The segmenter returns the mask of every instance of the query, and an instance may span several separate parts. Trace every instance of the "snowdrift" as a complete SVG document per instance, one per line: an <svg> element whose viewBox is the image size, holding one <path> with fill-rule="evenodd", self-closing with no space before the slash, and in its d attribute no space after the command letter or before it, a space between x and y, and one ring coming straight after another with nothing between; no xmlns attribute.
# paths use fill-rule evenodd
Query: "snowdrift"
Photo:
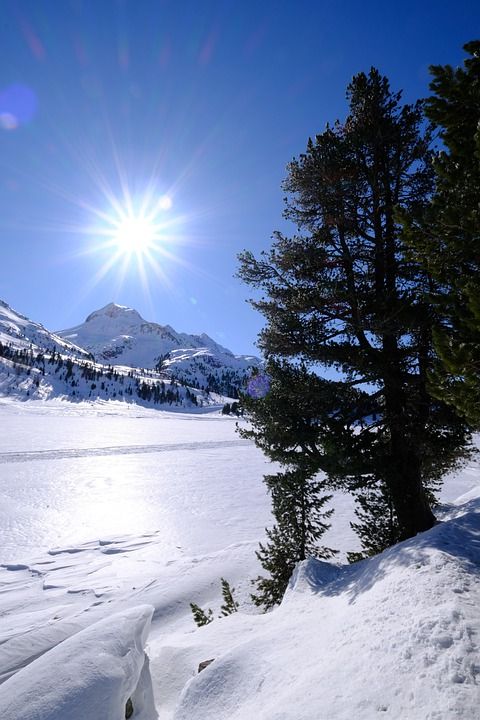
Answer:
<svg viewBox="0 0 480 720"><path fill-rule="evenodd" d="M3 717L13 720L116 720L124 720L127 700L132 702L135 720L154 720L157 716L154 706L153 694L147 659L144 650L154 608L144 605L114 615L98 622L67 639L15 674L0 687L0 705Z"/></svg>
<svg viewBox="0 0 480 720"><path fill-rule="evenodd" d="M480 627L480 499L455 510L458 516L365 562L338 568L312 559L299 566L281 606L267 616L250 618L253 628L246 642L244 632L227 646L223 645L223 620L205 627L214 662L185 686L174 720L243 720L254 717L259 720L370 720L379 717L414 720L447 720L479 717L480 690L479 686L480 658L477 640Z"/></svg>

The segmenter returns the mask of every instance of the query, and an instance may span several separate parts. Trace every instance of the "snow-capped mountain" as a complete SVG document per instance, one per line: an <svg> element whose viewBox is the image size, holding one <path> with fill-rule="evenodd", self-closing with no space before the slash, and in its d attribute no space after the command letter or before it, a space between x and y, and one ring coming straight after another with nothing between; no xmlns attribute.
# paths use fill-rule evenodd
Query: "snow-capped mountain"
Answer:
<svg viewBox="0 0 480 720"><path fill-rule="evenodd" d="M134 309L112 304L89 315L84 324L61 333L53 333L0 301L0 396L47 399L57 397L78 400L118 400L156 406L180 407L191 409L214 405L222 406L227 398L238 397L238 390L253 368L260 365L258 358L234 355L204 334L197 336L178 333L170 327L146 322Z"/></svg>
<svg viewBox="0 0 480 720"><path fill-rule="evenodd" d="M57 332L59 336L91 353L98 362L105 362L127 366L159 370L180 381L196 387L208 389L234 397L244 379L249 375L252 367L260 367L261 361L253 356L236 355L216 342L206 334L192 335L177 332L170 326L147 321L133 308L111 303L91 313L81 325Z"/></svg>
<svg viewBox="0 0 480 720"><path fill-rule="evenodd" d="M114 400L151 406L176 407L190 409L223 404L224 398L193 387L188 387L188 383L179 384L175 379L157 371L96 362L90 352L53 333L14 310L4 302L0 301L0 396L7 396L23 399L46 399L58 398L72 400Z"/></svg>

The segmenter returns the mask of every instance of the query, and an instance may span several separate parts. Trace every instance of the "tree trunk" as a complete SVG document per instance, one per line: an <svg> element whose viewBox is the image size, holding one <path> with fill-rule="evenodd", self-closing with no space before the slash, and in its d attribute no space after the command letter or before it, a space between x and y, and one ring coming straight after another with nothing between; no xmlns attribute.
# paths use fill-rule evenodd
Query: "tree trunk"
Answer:
<svg viewBox="0 0 480 720"><path fill-rule="evenodd" d="M422 483L419 460L411 450L405 447L401 447L402 442L394 441L390 459L391 467L387 469L386 481L391 493L392 500L401 529L401 539L406 539L431 528L435 523L436 519L431 509Z"/></svg>
<svg viewBox="0 0 480 720"><path fill-rule="evenodd" d="M390 374L389 378L385 385L385 418L390 437L389 443L390 447L386 457L385 481L390 491L394 507L401 529L401 538L406 539L431 528L435 523L436 519L432 511L423 486L420 460L416 451L404 430L404 424L408 421L405 416L400 374L395 377Z"/></svg>

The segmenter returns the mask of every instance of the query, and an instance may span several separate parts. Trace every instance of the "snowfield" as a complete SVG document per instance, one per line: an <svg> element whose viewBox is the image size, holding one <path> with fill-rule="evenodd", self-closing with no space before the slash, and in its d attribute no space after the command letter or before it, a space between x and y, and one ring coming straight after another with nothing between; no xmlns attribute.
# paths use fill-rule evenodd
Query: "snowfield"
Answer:
<svg viewBox="0 0 480 720"><path fill-rule="evenodd" d="M164 412L116 402L76 403L1 400L0 405L0 708L8 720L124 720L127 701L134 720L251 720L373 720L384 717L399 720L471 720L479 716L480 695L478 634L480 630L480 479L478 457L445 482L441 523L435 528L368 561L349 566L306 561L297 570L281 607L261 616L249 601L250 582L260 571L254 552L272 518L261 477L272 469L255 447L235 435L235 421L216 412L196 415ZM230 580L241 611L197 630L188 607L191 601L220 612L220 577ZM337 494L333 500L336 511L325 544L344 552L358 548L348 524L353 512L350 498ZM215 659L198 675L199 662Z"/></svg>

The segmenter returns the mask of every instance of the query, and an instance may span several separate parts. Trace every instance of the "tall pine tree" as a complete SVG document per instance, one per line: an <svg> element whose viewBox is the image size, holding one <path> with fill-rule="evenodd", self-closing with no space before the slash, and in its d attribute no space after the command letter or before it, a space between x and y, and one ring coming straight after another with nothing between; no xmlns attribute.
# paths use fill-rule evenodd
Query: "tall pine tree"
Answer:
<svg viewBox="0 0 480 720"><path fill-rule="evenodd" d="M285 217L296 225L299 232L292 237L276 232L272 248L257 259L249 251L241 254L239 276L262 291L261 298L251 302L267 320L258 343L269 359L290 359L292 372L301 372L314 393L302 430L308 437L308 452L314 469L324 469L331 483L357 492L363 488L378 488L392 505L397 529L395 538L404 539L431 527L435 521L427 488L464 454L467 437L465 426L443 403L428 396L426 384L433 357L431 330L433 309L424 296L431 279L418 263L406 256L401 224L397 223L397 211L421 213L432 189L430 134L424 123L422 104L401 105L401 94L392 92L387 79L374 70L355 76L347 91L350 111L344 123L337 122L308 143L306 152L290 163L284 187L287 194ZM265 402L251 402L248 409L253 422L252 436L271 458L287 464L292 453L305 451L295 443L295 430L309 402L298 398L291 381L284 389L284 414L265 416ZM319 377L327 367L340 372L341 381L330 382Z"/></svg>
<svg viewBox="0 0 480 720"><path fill-rule="evenodd" d="M434 333L435 344L440 359L432 375L431 392L451 403L474 427L480 428L480 78L480 40L467 43L464 48L468 54L463 67L454 69L449 65L431 67L433 79L430 87L434 94L426 101L426 113L433 122L443 142L443 148L437 155L434 163L436 186L431 204L419 215L405 216L409 239L417 258L436 281L431 294L436 305L439 318Z"/></svg>

